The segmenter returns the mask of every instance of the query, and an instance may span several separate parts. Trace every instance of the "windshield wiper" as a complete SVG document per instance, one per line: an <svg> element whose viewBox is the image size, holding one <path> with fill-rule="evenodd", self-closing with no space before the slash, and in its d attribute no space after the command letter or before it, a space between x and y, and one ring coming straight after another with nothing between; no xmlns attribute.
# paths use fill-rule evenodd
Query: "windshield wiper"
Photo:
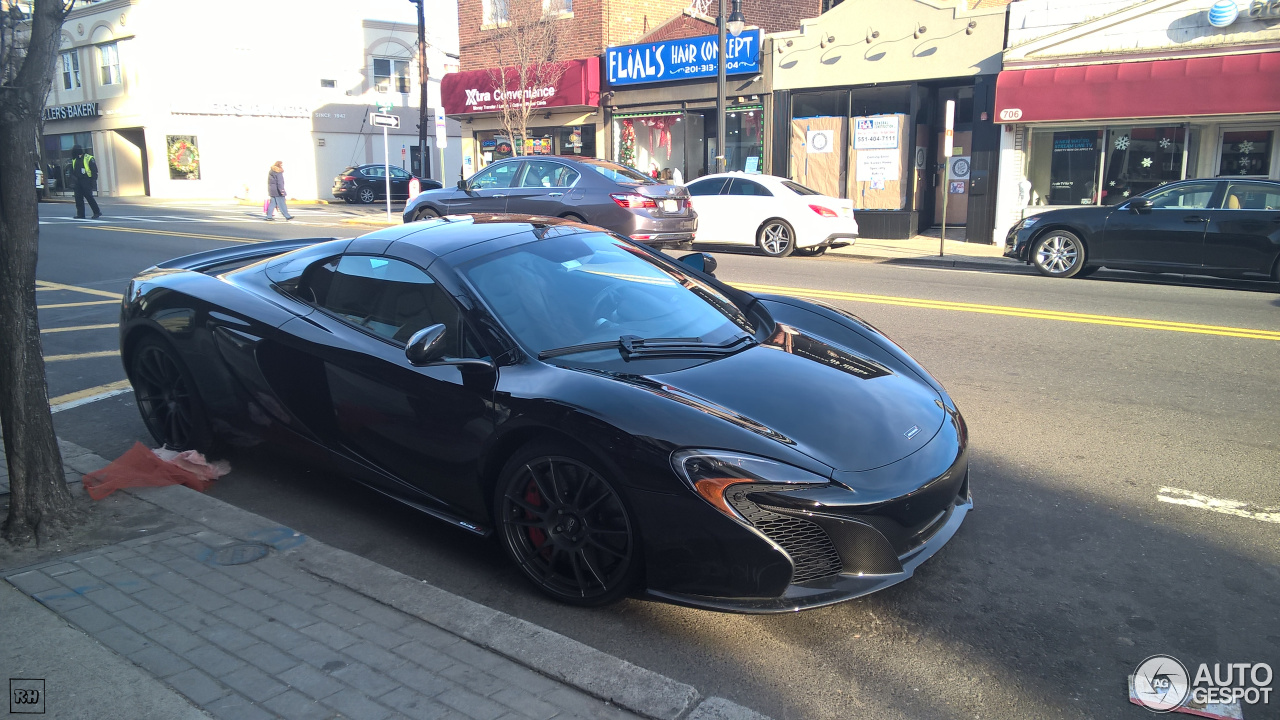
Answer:
<svg viewBox="0 0 1280 720"><path fill-rule="evenodd" d="M577 353L616 349L622 354L624 360L629 360L633 357L678 356L715 356L733 352L747 340L754 344L754 338L747 334L741 334L725 343L717 344L705 343L700 337L644 338L633 335L624 335L615 340L569 346L543 351L538 354L539 360Z"/></svg>

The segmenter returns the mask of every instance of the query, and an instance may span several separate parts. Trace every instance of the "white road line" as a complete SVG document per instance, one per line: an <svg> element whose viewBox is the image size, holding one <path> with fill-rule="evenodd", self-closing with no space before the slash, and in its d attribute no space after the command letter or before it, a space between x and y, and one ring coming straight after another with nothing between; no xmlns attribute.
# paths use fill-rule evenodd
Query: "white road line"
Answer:
<svg viewBox="0 0 1280 720"><path fill-rule="evenodd" d="M1242 501L1215 498L1188 490L1169 487L1161 487L1156 500L1162 502L1196 508L1244 518L1280 524L1280 508L1261 507Z"/></svg>

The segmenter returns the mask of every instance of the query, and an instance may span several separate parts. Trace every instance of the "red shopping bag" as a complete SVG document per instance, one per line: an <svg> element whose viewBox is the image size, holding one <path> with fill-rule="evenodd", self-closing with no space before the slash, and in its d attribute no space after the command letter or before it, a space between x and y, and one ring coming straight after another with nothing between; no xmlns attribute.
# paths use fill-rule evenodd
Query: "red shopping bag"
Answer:
<svg viewBox="0 0 1280 720"><path fill-rule="evenodd" d="M271 199L269 198L264 201L263 207L263 211L264 215L268 214L271 203Z"/></svg>

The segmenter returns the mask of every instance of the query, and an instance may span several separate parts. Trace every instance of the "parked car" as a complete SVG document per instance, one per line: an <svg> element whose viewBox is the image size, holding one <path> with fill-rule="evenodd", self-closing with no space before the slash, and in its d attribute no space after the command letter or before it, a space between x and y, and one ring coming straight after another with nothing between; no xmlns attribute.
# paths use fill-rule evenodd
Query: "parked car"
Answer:
<svg viewBox="0 0 1280 720"><path fill-rule="evenodd" d="M496 161L453 188L424 192L405 206L404 219L405 223L457 213L508 213L566 218L607 229L650 246L665 247L688 245L693 241L698 225L698 214L690 207L688 191L682 186L662 184L633 168L603 160L573 157L523 156Z"/></svg>
<svg viewBox="0 0 1280 720"><path fill-rule="evenodd" d="M386 199L386 167L382 163L347 167L335 178L332 193L335 198L340 198L349 203L370 203ZM409 182L413 176L399 167L391 166L391 200L408 200ZM418 179L422 190L438 189L443 186L439 181L428 179Z"/></svg>
<svg viewBox="0 0 1280 720"><path fill-rule="evenodd" d="M1251 179L1189 179L1157 187L1115 206L1054 209L1024 218L1007 233L1005 256L1028 262L1049 277L1085 277L1101 267L1149 272L1190 274L1280 281L1280 182Z"/></svg>
<svg viewBox="0 0 1280 720"><path fill-rule="evenodd" d="M45 185L44 172L37 166L35 169L35 188L40 191L44 191Z"/></svg>
<svg viewBox="0 0 1280 720"><path fill-rule="evenodd" d="M699 252L678 260L582 223L542 217L454 215L341 240L299 240L226 247L166 262L139 275L128 285L120 324L121 354L143 420L157 442L176 449L207 448L221 437L245 444L270 441L477 536L496 535L513 561L538 589L565 603L598 606L633 592L675 603L738 612L785 612L840 602L902 582L951 538L970 509L966 424L946 390L894 343L847 312L794 298L746 294L714 278L714 257Z"/></svg>
<svg viewBox="0 0 1280 720"><path fill-rule="evenodd" d="M782 258L795 253L803 255L821 255L831 246L839 247L849 244L856 238L858 230L854 217L852 201L826 196L791 180L769 175L734 172L706 176L687 185L699 222L698 243L723 243L756 244L765 255Z"/></svg>

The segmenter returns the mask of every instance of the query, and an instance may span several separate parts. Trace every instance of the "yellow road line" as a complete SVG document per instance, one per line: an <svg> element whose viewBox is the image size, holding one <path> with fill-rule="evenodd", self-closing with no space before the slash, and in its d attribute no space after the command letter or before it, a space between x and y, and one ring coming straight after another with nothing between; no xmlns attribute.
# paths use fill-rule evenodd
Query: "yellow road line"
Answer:
<svg viewBox="0 0 1280 720"><path fill-rule="evenodd" d="M46 356L44 359L46 363L72 360L111 357L118 356L118 351L114 350L104 351L83 353Z"/></svg>
<svg viewBox="0 0 1280 720"><path fill-rule="evenodd" d="M132 388L128 380L124 380L54 397L50 399L50 405L55 406L64 405L73 402L105 393L109 393L117 391Z"/></svg>
<svg viewBox="0 0 1280 720"><path fill-rule="evenodd" d="M71 291L111 298L118 300L123 296L118 293L90 288L43 281L37 281L37 290L62 290Z"/></svg>
<svg viewBox="0 0 1280 720"><path fill-rule="evenodd" d="M1280 341L1280 331L1188 323L1116 316L1110 316L1037 309L901 297L779 286L752 284L736 284L739 288L748 292L777 294L831 300L839 300L931 309L957 311L1059 321L1221 336Z"/></svg>
<svg viewBox="0 0 1280 720"><path fill-rule="evenodd" d="M190 238L220 240L229 242L246 243L255 243L266 242L268 240L236 237L167 231L107 226L85 226L96 230L159 235Z"/></svg>
<svg viewBox="0 0 1280 720"><path fill-rule="evenodd" d="M37 309L48 309L104 305L114 305L119 304L119 300L101 300L99 301L88 301L65 303L42 305L37 305Z"/></svg>
<svg viewBox="0 0 1280 720"><path fill-rule="evenodd" d="M49 328L42 328L40 333L44 334L77 331L113 328L118 328L118 323L109 323L105 324L65 327Z"/></svg>

